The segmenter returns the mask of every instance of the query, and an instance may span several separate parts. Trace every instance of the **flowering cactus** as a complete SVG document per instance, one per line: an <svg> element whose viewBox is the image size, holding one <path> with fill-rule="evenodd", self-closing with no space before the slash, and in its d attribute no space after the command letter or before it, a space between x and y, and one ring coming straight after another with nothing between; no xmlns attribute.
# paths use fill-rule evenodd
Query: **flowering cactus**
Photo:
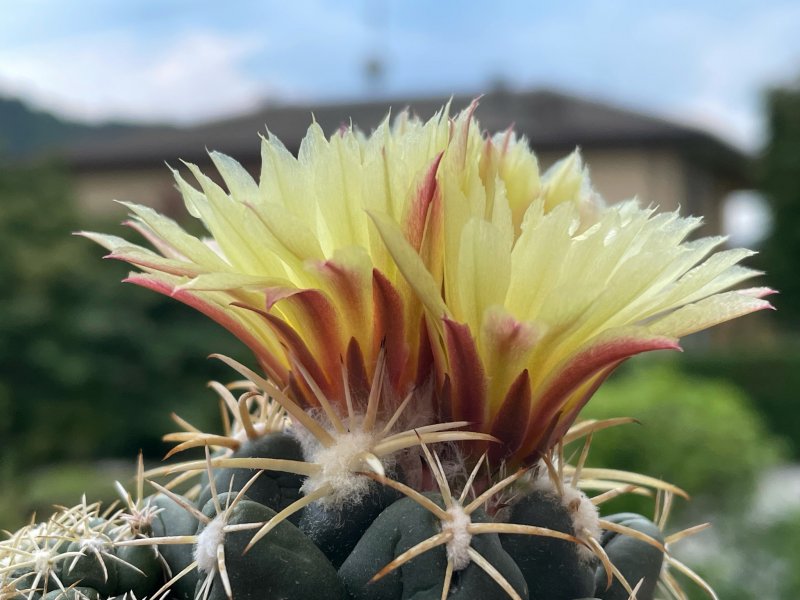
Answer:
<svg viewBox="0 0 800 600"><path fill-rule="evenodd" d="M232 158L211 152L225 189L190 164L198 189L173 172L190 214L201 221L211 237L197 238L149 208L130 204L132 226L154 249L105 234L83 233L140 270L126 279L189 304L231 331L253 352L253 368L219 356L246 380L229 386L211 384L230 413L223 434L205 433L176 417L181 430L164 438L178 444L170 454L204 447L206 459L175 463L150 472L157 495L132 501L118 517L129 529L109 539L114 565L135 549L151 549L159 559L158 586L120 590L103 568L71 580L85 588L71 587L34 560L25 535L6 543L0 582L14 594L117 595L130 591L150 597L201 598L351 598L385 600L408 598L652 598L656 591L681 594L672 570L682 571L715 597L707 584L670 555L669 546L700 527L667 536L663 531L671 497L684 492L667 483L638 474L584 467L594 433L627 420L575 423L581 409L618 364L640 352L678 348L679 337L769 306L767 288L729 290L757 273L737 264L752 253L742 249L715 252L723 237L687 240L701 220L639 207L635 200L607 206L594 190L577 151L542 174L526 140L509 131L488 138L479 131L473 105L451 119L448 106L425 123L404 113L367 136L348 126L327 139L318 125L311 125L296 158L272 135L262 139L262 170L258 183ZM660 502L654 522L632 515L600 518L596 507L622 493L656 494ZM73 544L51 558L59 565L107 564L97 545L70 531ZM584 441L576 462L564 460L564 445Z"/></svg>

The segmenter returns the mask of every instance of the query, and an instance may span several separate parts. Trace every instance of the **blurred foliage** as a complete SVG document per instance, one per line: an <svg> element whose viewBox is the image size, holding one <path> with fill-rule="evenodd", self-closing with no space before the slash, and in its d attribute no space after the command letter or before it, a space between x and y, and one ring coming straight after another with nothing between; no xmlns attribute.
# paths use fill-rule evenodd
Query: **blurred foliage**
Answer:
<svg viewBox="0 0 800 600"><path fill-rule="evenodd" d="M678 556L698 570L722 598L730 600L753 600L800 597L794 562L798 554L800 520L797 516L787 517L788 530L782 531L779 523L766 524L754 522L753 503L761 478L785 456L786 441L770 431L760 413L761 394L749 395L727 380L693 374L694 362L641 357L627 365L601 387L582 414L583 418L635 417L641 424L629 424L598 432L593 438L588 464L634 471L664 479L685 489L692 497L691 503L676 501L667 531L671 533L691 525L711 520L712 529L677 545ZM603 505L602 513L632 511L652 515L653 499L627 495ZM695 584L679 576L691 600L708 598ZM742 369L748 372L759 371L757 367ZM729 369L743 368L742 362Z"/></svg>
<svg viewBox="0 0 800 600"><path fill-rule="evenodd" d="M100 501L106 507L119 498L113 486L113 481L120 481L129 490L134 489L135 465L134 460L126 461L108 461L87 463L61 462L28 470L18 471L3 469L0 473L0 529L13 530L21 526L35 513L38 520L43 520L52 513L54 505L71 506L78 504L84 494L88 502Z"/></svg>
<svg viewBox="0 0 800 600"><path fill-rule="evenodd" d="M782 443L768 432L762 420L744 393L734 386L723 381L685 375L670 363L650 363L644 361L620 373L602 386L581 416L587 418L634 417L641 423L620 426L597 433L594 437L588 461L589 465L629 470L664 479L686 490L693 497L692 510L737 510L747 505L759 474L776 462L782 452ZM653 501L628 496L617 500L604 511L629 510L652 514Z"/></svg>
<svg viewBox="0 0 800 600"><path fill-rule="evenodd" d="M240 345L218 326L173 300L120 282L128 270L124 265L101 260L103 250L86 240L69 235L74 230L96 228L107 231L111 224L91 223L76 214L67 176L53 165L0 170L0 348L0 429L4 472L15 472L53 460L82 460L93 457L132 459L141 447L149 457L161 457L165 448L160 435L175 429L168 416L172 410L206 428L217 419L216 395L204 387L209 379L231 380L233 373L223 365L205 357L213 351L241 357Z"/></svg>
<svg viewBox="0 0 800 600"><path fill-rule="evenodd" d="M753 353L744 349L736 352L726 351L716 351L696 354L682 366L688 374L714 378L730 381L756 401L758 411L770 430L784 438L788 442L790 455L796 460L800 459L800 411L797 407L797 391L800 387L800 345L785 343L778 347Z"/></svg>
<svg viewBox="0 0 800 600"><path fill-rule="evenodd" d="M769 137L761 162L760 186L772 210L773 222L770 234L764 242L758 262L769 274L770 285L781 291L774 299L778 318L795 326L800 326L800 278L798 274L797 261L800 256L800 158L800 84L793 87L774 89L767 94L767 110Z"/></svg>
<svg viewBox="0 0 800 600"><path fill-rule="evenodd" d="M727 522L713 548L702 549L694 563L699 564L704 577L714 581L715 590L720 598L731 600L793 599L800 597L800 571L797 567L800 554L800 511L794 510L775 520L762 520ZM697 598L706 598L698 594Z"/></svg>

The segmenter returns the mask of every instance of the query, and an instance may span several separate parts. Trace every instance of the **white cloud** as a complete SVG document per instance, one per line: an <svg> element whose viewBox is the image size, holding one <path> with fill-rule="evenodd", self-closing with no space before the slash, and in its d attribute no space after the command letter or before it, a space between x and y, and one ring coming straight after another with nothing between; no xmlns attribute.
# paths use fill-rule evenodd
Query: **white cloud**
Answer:
<svg viewBox="0 0 800 600"><path fill-rule="evenodd" d="M249 8L236 14L223 4L198 1L203 10L185 11L190 3L181 2L162 7L158 0L141 0L149 9L128 10L97 0L75 0L80 9L56 0L35 0L15 4L9 19L0 19L0 91L20 95L56 112L93 119L120 117L188 122L244 111L266 98L311 100L352 97L371 91L363 77L363 62L375 50L386 59L386 77L378 93L393 95L484 91L493 76L506 76L513 87L550 85L691 122L753 149L764 135L759 93L767 84L787 78L794 67L800 70L800 39L795 32L800 21L800 7L781 2L739 3L728 10L707 0L682 8L656 8L629 0L610 4L599 0L583 3L581 10L561 8L538 12L531 3L484 6L467 2L468 10L452 12L442 8L422 10L423 2L411 0L392 4L390 17L376 25L356 0L253 0L241 3ZM158 23L149 15L158 7ZM42 10L52 3L56 11Z"/></svg>
<svg viewBox="0 0 800 600"><path fill-rule="evenodd" d="M668 110L672 115L698 124L743 147L754 150L765 140L764 115L761 104L763 92L770 86L786 83L789 78L800 76L800 45L797 34L800 17L800 5L794 6L764 6L753 12L728 20L704 18L688 13L673 16L666 27L662 24L662 34L689 44L691 62L687 64L689 84L681 99L674 101ZM683 32L683 37L677 37L679 31Z"/></svg>
<svg viewBox="0 0 800 600"><path fill-rule="evenodd" d="M166 40L154 40L125 31L113 31L44 43L19 49L0 49L0 91L28 99L38 106L70 116L90 120L118 118L188 122L230 114L253 108L271 91L268 85L246 72L243 63L262 49L263 43L260 38L199 30L193 30Z"/></svg>

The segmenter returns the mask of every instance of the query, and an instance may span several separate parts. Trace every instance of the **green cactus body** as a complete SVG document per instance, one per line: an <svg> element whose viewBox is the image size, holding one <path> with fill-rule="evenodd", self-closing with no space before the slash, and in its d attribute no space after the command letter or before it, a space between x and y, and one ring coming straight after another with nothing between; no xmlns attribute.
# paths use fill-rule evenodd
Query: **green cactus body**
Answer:
<svg viewBox="0 0 800 600"><path fill-rule="evenodd" d="M124 562L119 564L117 569L118 579L117 594L123 594L127 592L132 592L136 598L147 598L160 587L164 580L164 567L159 557L159 550L153 546L125 546L115 549L116 556Z"/></svg>
<svg viewBox="0 0 800 600"><path fill-rule="evenodd" d="M245 553L246 548L252 536L252 531L238 531L213 535L216 540L204 540L202 534L213 522L201 527L198 532L200 539L198 546L215 541L223 545L227 575L235 600L299 599L304 598L319 600L345 600L344 591L335 570L321 551L295 526L289 522L283 521ZM273 510L243 497L230 510L225 521L226 526L269 521L276 514ZM216 572L207 595L209 600L226 600L227 596L220 574ZM218 518L217 509L212 499L204 508L203 513L213 519ZM234 499L235 495L222 493L217 500L222 507ZM197 548L196 555L212 550L209 548Z"/></svg>
<svg viewBox="0 0 800 600"><path fill-rule="evenodd" d="M409 498L403 498L390 506L374 521L339 570L339 575L352 598L360 600L438 600L441 596L448 555L442 545L412 560L399 569L391 572L378 581L370 582L374 575L399 555L440 531L440 523L434 515ZM474 599L505 600L509 595L476 564L469 564L466 568L455 573L448 598L464 600ZM474 536L472 544L511 584L523 599L529 598L524 577L513 560L503 549L496 534ZM471 515L475 522L485 522L489 519L481 510ZM443 505L441 495L425 494L438 504Z"/></svg>
<svg viewBox="0 0 800 600"><path fill-rule="evenodd" d="M255 482L248 488L247 495L254 501L279 512L301 497L300 488L303 482L303 477L295 474L277 471L263 471ZM302 461L303 457L301 446L290 434L279 432L270 432L251 440L244 441L238 449L227 457L232 458L275 458ZM214 471L216 489L237 492L259 471L255 469L231 468L219 468ZM196 504L203 507L211 498L211 488L206 485ZM290 520L297 524L302 516L299 512L291 516Z"/></svg>
<svg viewBox="0 0 800 600"><path fill-rule="evenodd" d="M93 588L82 586L74 586L63 591L59 589L51 591L46 594L42 597L42 600L101 600L106 597Z"/></svg>
<svg viewBox="0 0 800 600"><path fill-rule="evenodd" d="M532 598L545 598L549 600L570 600L591 595L594 589L595 562L581 555L575 543L563 540L531 535L501 534L500 538L504 548L516 562L525 577ZM509 522L544 527L575 535L571 514L556 494L544 491L534 491L517 501L510 510Z"/></svg>
<svg viewBox="0 0 800 600"><path fill-rule="evenodd" d="M91 588L104 595L115 595L118 591L118 563L111 558L86 550L88 546L85 542L76 542L71 544L67 550L71 552L83 550L85 554L73 561L68 559L63 561L60 578L65 586L76 585ZM108 552L113 552L110 542L106 542ZM89 540L89 544L93 544L94 540Z"/></svg>
<svg viewBox="0 0 800 600"><path fill-rule="evenodd" d="M162 510L153 517L151 526L154 537L163 537L193 535L196 531L198 526L198 520L176 502L164 494L159 494L149 498L151 505ZM160 545L159 551L173 576L178 574L191 564L193 560L192 548L187 545ZM198 580L198 574L196 570L191 570L174 584L171 589L171 593L175 600L193 600L195 587Z"/></svg>
<svg viewBox="0 0 800 600"><path fill-rule="evenodd" d="M637 600L652 600L661 571L664 555L660 550L652 545L638 539L611 531L605 531L601 538L601 543L612 562L632 586L636 586L639 581L643 580L636 596ZM643 516L633 513L622 513L606 517L606 520L625 526L645 534L660 543L664 544L664 537L657 525ZM605 572L597 570L595 595L602 600L628 600L629 594L617 579L607 589Z"/></svg>
<svg viewBox="0 0 800 600"><path fill-rule="evenodd" d="M299 525L300 530L323 551L336 569L346 560L368 528L381 512L400 497L395 491L376 484L370 486L369 492L354 502L340 507L327 508L319 503L311 503L305 510Z"/></svg>

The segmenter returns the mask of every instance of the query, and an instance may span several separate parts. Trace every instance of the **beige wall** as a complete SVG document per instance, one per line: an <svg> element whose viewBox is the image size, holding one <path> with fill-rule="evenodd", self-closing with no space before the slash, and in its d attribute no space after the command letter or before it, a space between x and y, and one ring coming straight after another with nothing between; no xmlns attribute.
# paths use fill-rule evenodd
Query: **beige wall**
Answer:
<svg viewBox="0 0 800 600"><path fill-rule="evenodd" d="M609 203L637 197L643 205L657 205L663 210L675 210L679 205L685 206L686 191L684 170L680 158L673 152L663 150L631 149L589 149L582 151L584 162L588 165L592 182L596 188ZM546 169L561 156L551 153L540 153L541 168Z"/></svg>
<svg viewBox="0 0 800 600"><path fill-rule="evenodd" d="M79 207L90 215L105 218L123 219L128 211L118 204L114 200L125 201L154 207L175 214L175 203L180 201L171 173L165 165L155 169L128 169L122 170L78 173L74 175L75 192Z"/></svg>
<svg viewBox="0 0 800 600"><path fill-rule="evenodd" d="M688 162L674 151L662 149L590 149L582 152L584 160L588 166L593 184L606 200L611 203L636 196L643 206L654 205L664 211L680 209L682 215L703 216L704 224L699 232L703 236L721 233L721 213L723 200L734 188L731 183L700 167ZM539 153L542 170L563 156L551 153Z"/></svg>

